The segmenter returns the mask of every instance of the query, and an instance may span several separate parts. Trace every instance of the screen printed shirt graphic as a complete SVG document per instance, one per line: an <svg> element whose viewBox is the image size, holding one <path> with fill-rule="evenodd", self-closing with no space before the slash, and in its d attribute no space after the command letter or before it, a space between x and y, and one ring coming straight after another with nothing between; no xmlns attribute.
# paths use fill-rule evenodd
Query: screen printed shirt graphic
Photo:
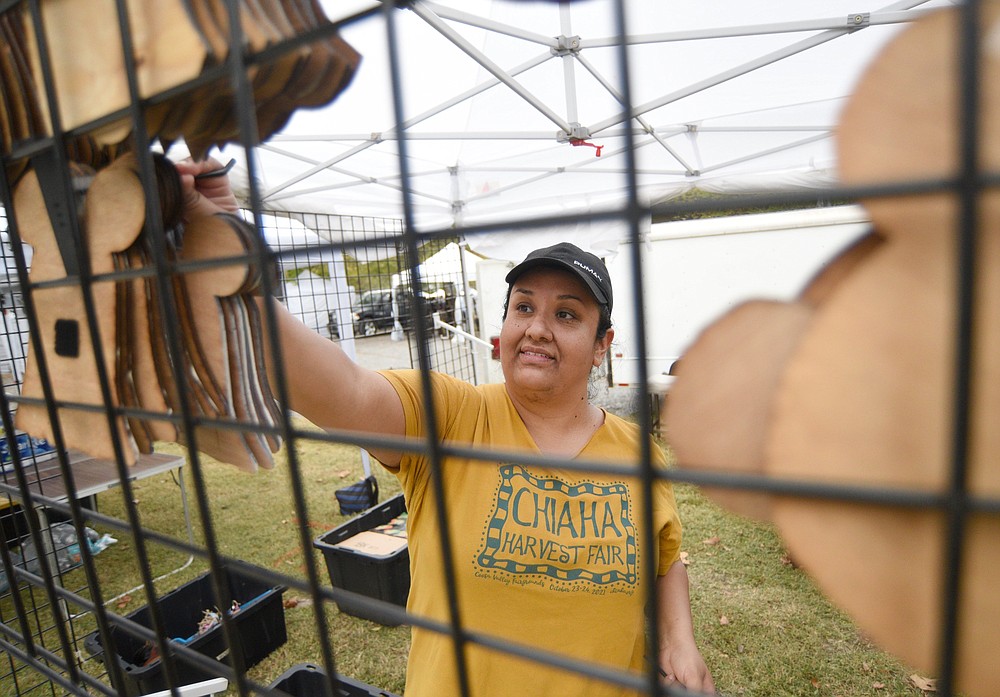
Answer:
<svg viewBox="0 0 1000 697"><path fill-rule="evenodd" d="M637 582L638 552L629 490L624 482L601 483L590 481L570 483L554 476L538 475L519 465L505 464L500 467L500 480L495 507L486 523L485 543L477 556L478 575L482 578L494 578L503 583L530 583L533 577L539 583L548 580L569 583L577 590L606 589L613 586L631 592Z"/></svg>

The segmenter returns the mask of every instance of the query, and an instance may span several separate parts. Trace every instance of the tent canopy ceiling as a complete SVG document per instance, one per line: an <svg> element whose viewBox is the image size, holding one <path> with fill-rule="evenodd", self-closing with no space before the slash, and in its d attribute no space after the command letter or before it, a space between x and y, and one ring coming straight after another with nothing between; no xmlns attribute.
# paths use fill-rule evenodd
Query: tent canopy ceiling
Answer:
<svg viewBox="0 0 1000 697"><path fill-rule="evenodd" d="M902 24L945 1L902 0L859 10L857 0L714 0L625 0L627 59L622 69L614 1L591 0L566 3L499 0L445 0L392 10L398 52L401 124L395 117L386 20L382 11L343 26L341 33L364 57L352 85L328 108L297 111L285 129L257 149L255 171L266 210L402 217L402 167L408 171L414 224L423 231L455 225L515 221L621 205L629 188L630 151L635 155L636 186L645 202L652 203L696 187L716 192L828 187L837 180L833 136L840 109L866 64ZM323 0L328 16L335 21L374 1ZM622 103L627 93L633 106L631 119ZM232 146L222 156L240 156Z"/></svg>

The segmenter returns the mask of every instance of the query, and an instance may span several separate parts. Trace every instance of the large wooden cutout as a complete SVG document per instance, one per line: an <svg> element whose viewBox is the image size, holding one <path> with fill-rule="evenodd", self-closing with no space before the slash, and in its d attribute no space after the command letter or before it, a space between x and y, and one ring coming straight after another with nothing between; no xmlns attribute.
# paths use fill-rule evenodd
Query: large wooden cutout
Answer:
<svg viewBox="0 0 1000 697"><path fill-rule="evenodd" d="M879 245L861 252L844 271L818 279L801 297L810 314L805 322L780 325L779 316L795 310L774 308L759 319L761 341L742 344L754 306L739 309L707 330L684 359L668 403L668 433L677 434L681 465L754 472L805 481L947 494L955 464L951 447L955 422L955 352L958 302L956 268L961 196L955 192L867 199ZM947 538L945 514L941 510L774 495L743 500L735 508L774 520L794 557L873 639L922 671L934 672L939 660ZM958 9L931 13L903 31L866 72L842 117L839 133L841 179L851 186L958 177L961 136ZM1000 329L1000 195L993 187L977 196L978 235L968 485L973 496L1000 498ZM974 696L1000 694L1000 663L994 659L1000 639L1000 595L994 588L1000 569L1000 516L977 514L968 517L958 611L957 689ZM1000 171L1000 2L983 2L977 150L982 171ZM724 435L723 448L698 441L715 437L710 429L694 429L679 416L689 407L712 413L705 405L722 408L726 398L743 399L744 407L712 415L708 422ZM727 362L757 356L762 376L718 385L709 373L731 375ZM770 341L774 351L763 359L757 347ZM731 438L742 434L745 454ZM763 433L744 435L756 423ZM706 464L700 457L723 458Z"/></svg>
<svg viewBox="0 0 1000 697"><path fill-rule="evenodd" d="M115 458L108 419L105 413L94 345L99 345L112 395L112 406L118 406L116 395L116 349L115 282L104 280L92 284L91 289L99 336L92 339L85 310L84 289L77 283L35 288L34 299L54 400L97 406L97 411L63 408L58 411L65 441L97 457ZM84 203L83 227L93 275L107 274L114 270L114 254L131 246L142 231L145 209L145 201L141 186L127 160L98 172L91 184ZM14 193L14 207L22 238L34 248L30 279L35 283L67 279L67 275L36 173L29 169ZM45 406L20 404L16 417L17 427L35 436L55 440ZM44 398L37 362L37 346L28 354L22 395ZM137 454L123 419L115 417L115 422L125 459L133 465Z"/></svg>

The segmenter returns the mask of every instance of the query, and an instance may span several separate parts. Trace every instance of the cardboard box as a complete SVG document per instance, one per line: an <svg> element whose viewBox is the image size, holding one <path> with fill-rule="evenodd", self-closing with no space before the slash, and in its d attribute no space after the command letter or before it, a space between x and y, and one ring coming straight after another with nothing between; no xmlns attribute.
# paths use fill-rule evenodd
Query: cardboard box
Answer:
<svg viewBox="0 0 1000 697"><path fill-rule="evenodd" d="M401 493L315 539L314 544L323 554L333 586L405 607L410 584L408 547L404 543L398 525L392 523L403 519L405 512L404 498ZM388 625L392 624L374 612L370 613L337 603L340 610L350 615L372 620ZM380 526L386 526L382 532L374 532ZM386 539L375 539L374 534Z"/></svg>

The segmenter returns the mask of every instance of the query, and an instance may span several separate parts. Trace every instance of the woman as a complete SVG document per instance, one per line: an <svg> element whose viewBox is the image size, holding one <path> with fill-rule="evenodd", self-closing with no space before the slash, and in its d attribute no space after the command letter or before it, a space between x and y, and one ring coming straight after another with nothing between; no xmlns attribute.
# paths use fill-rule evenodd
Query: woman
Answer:
<svg viewBox="0 0 1000 697"><path fill-rule="evenodd" d="M473 386L445 375L432 373L433 424L441 443L475 448L484 458L448 457L442 464L446 510L462 628L598 666L646 671L644 626L645 570L655 569L658 601L659 668L665 679L695 690L714 691L713 680L694 642L685 566L679 561L680 525L670 484L660 481L654 487L652 517L658 549L642 550L647 517L638 463L641 433L635 426L589 403L587 393L591 370L602 362L615 334L611 327L612 287L605 265L596 257L566 243L533 252L507 275L509 285L500 342L504 384ZM422 376L416 371L369 371L350 360L338 347L277 308L291 408L319 426L395 436L423 437L432 424L424 408ZM411 582L408 610L417 615L450 622L431 461L420 454L373 447L370 452L400 479L407 503ZM633 693L615 685L471 643L464 652L472 695L620 695ZM460 694L456 655L450 636L414 627L406 681L407 697ZM179 164L191 215L236 207L227 183L217 178L195 180L192 175L219 166L211 162ZM635 477L526 465L514 457L489 460L490 450L560 459L635 464ZM652 447L655 467L666 466L662 450Z"/></svg>

